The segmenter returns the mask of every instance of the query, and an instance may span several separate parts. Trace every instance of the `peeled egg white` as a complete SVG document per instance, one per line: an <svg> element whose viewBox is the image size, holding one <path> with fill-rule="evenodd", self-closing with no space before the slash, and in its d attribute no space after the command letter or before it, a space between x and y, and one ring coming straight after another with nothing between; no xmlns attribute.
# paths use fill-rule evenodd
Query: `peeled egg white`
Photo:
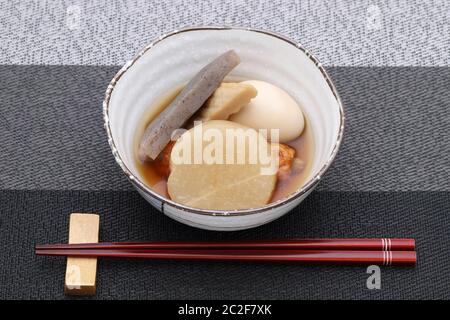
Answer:
<svg viewBox="0 0 450 320"><path fill-rule="evenodd" d="M264 81L254 80L242 81L242 83L249 84L255 87L257 91L257 96L251 100L249 104L244 107L237 113L232 115L229 120L256 129L267 129L269 133L267 138L270 140L270 129L279 129L279 142L287 142L299 137L304 128L304 117L300 108L294 99L286 92L280 88Z"/></svg>

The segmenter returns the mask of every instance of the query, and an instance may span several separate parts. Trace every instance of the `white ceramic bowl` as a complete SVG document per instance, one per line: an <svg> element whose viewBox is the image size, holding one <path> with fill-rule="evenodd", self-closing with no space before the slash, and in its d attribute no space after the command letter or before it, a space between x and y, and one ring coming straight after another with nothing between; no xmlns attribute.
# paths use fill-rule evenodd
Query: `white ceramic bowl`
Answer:
<svg viewBox="0 0 450 320"><path fill-rule="evenodd" d="M277 219L298 205L315 187L335 157L342 139L344 124L344 116L342 103L330 78L318 60L300 44L270 32L258 30L226 27L200 27L174 31L159 38L147 46L133 59L125 64L109 84L103 105L104 121L110 147L117 162L141 195L156 208L171 218L191 226L212 230L239 230L255 227ZM230 49L234 49L241 58L241 63L231 72L230 77L268 81L284 89L298 101L309 119L315 144L314 164L307 183L297 191L288 197L260 208L234 211L206 210L188 207L174 202L161 196L145 185L137 169L134 157L134 147L136 130L154 102L175 88L189 81L199 69L219 55Z"/></svg>

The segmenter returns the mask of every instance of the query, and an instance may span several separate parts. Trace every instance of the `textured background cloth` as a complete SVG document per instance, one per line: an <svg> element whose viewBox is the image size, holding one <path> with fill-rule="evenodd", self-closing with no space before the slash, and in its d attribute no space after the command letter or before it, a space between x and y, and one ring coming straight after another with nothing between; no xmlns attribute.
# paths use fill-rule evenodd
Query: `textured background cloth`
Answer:
<svg viewBox="0 0 450 320"><path fill-rule="evenodd" d="M284 237L413 237L417 239L418 265L414 268L381 268L382 290L368 290L366 268L359 267L190 262L156 262L101 259L99 263L97 299L148 299L253 299L429 299L450 298L450 105L450 26L450 3L445 1L360 1L353 3L326 1L303 2L289 1L134 1L113 3L97 1L90 4L80 1L0 1L0 179L0 299L63 299L64 258L35 257L32 250L35 243L67 242L68 215L72 212L96 212L100 214L102 241L261 239ZM346 108L347 125L344 142L338 157L315 192L303 203L281 219L256 229L230 233L210 232L187 227L164 216L142 199L133 189L113 160L102 125L101 103L107 84L123 63L154 37L184 25L224 24L255 27L277 31L301 42L323 61L335 82Z"/></svg>

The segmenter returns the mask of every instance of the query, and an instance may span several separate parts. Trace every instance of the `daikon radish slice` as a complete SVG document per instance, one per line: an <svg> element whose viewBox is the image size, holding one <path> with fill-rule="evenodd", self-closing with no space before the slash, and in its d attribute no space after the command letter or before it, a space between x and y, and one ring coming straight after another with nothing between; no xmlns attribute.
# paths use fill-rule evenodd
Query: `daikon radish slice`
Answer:
<svg viewBox="0 0 450 320"><path fill-rule="evenodd" d="M273 158L269 144L262 134L253 129L226 120L213 120L196 126L183 134L175 144L171 153L171 171L168 181L168 192L172 200L191 207L216 210L235 210L261 207L269 202L276 184L278 165L278 157Z"/></svg>

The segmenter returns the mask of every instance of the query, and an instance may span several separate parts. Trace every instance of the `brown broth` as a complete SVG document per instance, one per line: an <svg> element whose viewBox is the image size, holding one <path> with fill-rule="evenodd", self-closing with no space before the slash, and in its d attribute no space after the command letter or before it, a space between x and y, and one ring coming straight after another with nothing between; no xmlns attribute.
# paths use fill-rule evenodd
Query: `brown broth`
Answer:
<svg viewBox="0 0 450 320"><path fill-rule="evenodd" d="M305 128L302 134L297 138L285 144L295 149L296 164L302 164L298 166L294 163L290 174L284 179L278 179L277 183L270 202L274 202L284 198L296 191L306 182L312 167L314 151L314 142L308 119L305 114ZM170 198L167 189L167 176L158 171L155 162L143 162L139 160L138 153L139 142L148 124L173 101L183 87L180 87L173 90L159 101L155 103L148 115L146 115L137 131L135 139L135 159L139 173L143 178L143 182L153 190L165 198Z"/></svg>

